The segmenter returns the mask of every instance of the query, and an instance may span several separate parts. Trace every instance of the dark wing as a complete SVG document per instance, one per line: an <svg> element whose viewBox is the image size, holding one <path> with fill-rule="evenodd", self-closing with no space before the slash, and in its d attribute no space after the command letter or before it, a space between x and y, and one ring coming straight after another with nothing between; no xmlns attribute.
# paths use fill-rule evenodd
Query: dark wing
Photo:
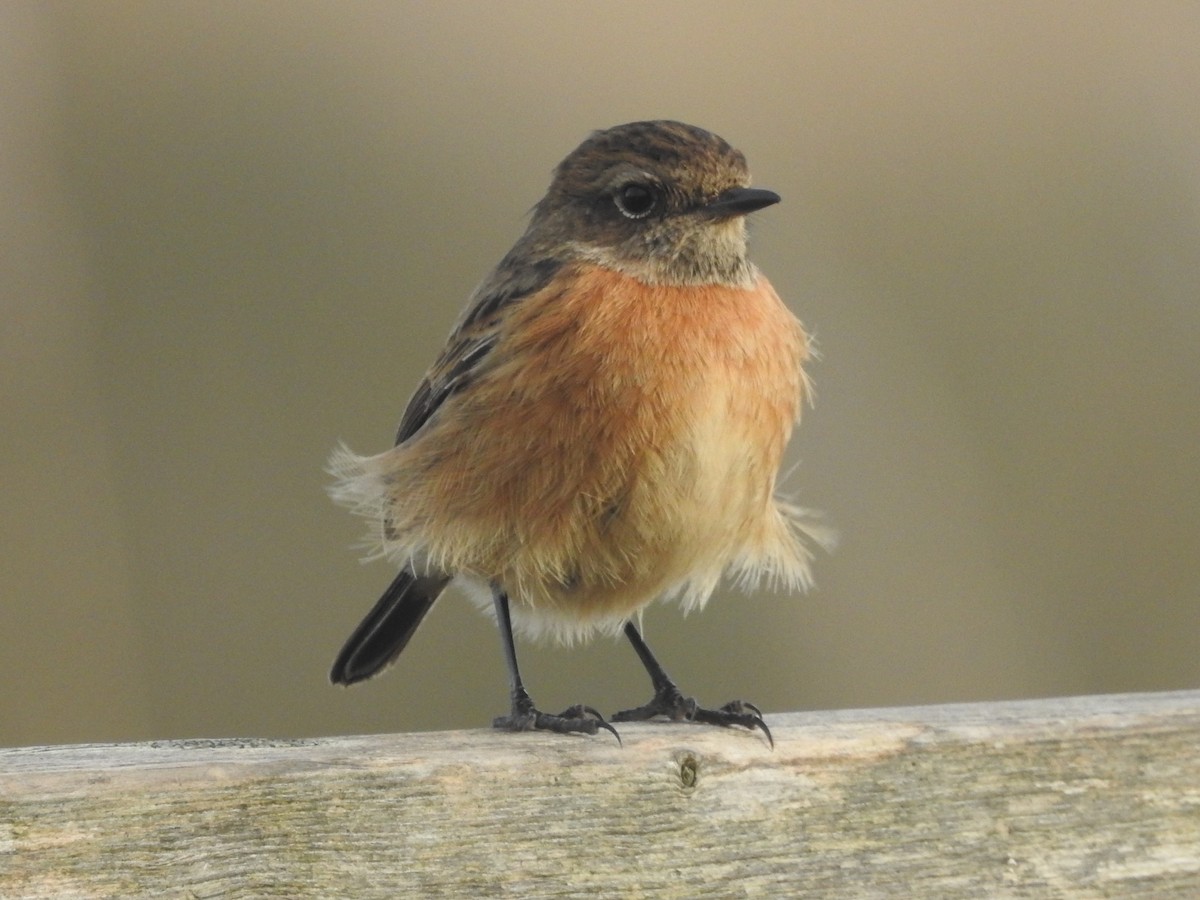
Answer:
<svg viewBox="0 0 1200 900"><path fill-rule="evenodd" d="M401 444L417 433L447 399L472 381L480 365L499 339L499 325L505 308L544 287L564 265L563 259L547 258L518 262L524 256L519 243L474 294L466 310L451 334L444 350L425 376L407 405L397 431L395 444Z"/></svg>
<svg viewBox="0 0 1200 900"><path fill-rule="evenodd" d="M497 339L495 332L477 335L463 335L456 331L451 337L442 354L425 376L407 405L397 431L395 442L398 445L415 435L447 398L467 383L475 366L484 358Z"/></svg>

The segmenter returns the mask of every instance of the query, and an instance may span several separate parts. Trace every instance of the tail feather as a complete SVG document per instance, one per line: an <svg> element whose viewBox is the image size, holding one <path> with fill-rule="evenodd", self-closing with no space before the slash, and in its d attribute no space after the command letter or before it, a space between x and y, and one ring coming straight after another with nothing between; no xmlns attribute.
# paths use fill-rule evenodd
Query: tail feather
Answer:
<svg viewBox="0 0 1200 900"><path fill-rule="evenodd" d="M449 581L444 575L428 576L417 575L411 567L404 567L346 642L334 661L329 678L333 684L349 685L373 677L392 663L404 648Z"/></svg>

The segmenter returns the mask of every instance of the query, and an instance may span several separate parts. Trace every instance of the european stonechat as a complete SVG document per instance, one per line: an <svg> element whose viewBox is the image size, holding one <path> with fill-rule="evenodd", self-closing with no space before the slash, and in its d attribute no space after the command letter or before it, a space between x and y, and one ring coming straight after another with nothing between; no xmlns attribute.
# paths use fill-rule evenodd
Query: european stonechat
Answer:
<svg viewBox="0 0 1200 900"><path fill-rule="evenodd" d="M648 120L595 132L560 163L523 236L475 290L440 354L406 405L392 450L363 458L342 447L331 458L332 497L372 520L377 551L402 569L341 650L331 669L331 682L347 685L372 677L395 660L449 582L458 581L495 610L510 678L511 711L493 722L500 729L589 733L615 729L594 709L580 704L554 716L537 710L519 675L512 630L570 641L598 632L624 632L651 677L655 696L645 705L614 714L613 721L665 718L769 730L756 706L740 700L709 710L682 694L646 646L632 618L655 598L675 598L687 609L703 606L725 572L753 581L763 575L794 589L810 584L810 541L823 544L824 534L804 521L803 511L774 496L783 451L810 390L803 366L810 354L806 333L747 255L745 216L781 200L771 191L752 188L744 155L714 134L679 122Z"/></svg>

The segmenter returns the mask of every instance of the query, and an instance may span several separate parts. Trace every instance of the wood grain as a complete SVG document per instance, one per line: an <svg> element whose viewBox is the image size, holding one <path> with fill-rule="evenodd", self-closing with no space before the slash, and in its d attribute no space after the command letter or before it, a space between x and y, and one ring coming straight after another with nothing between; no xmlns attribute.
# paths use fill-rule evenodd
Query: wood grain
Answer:
<svg viewBox="0 0 1200 900"><path fill-rule="evenodd" d="M0 897L387 897L426 896L621 897L836 896L867 897L1200 897L1200 691L768 716L777 749L754 734L679 724L626 724L623 748L609 738L496 733L488 730L288 741L210 740L0 750Z"/></svg>

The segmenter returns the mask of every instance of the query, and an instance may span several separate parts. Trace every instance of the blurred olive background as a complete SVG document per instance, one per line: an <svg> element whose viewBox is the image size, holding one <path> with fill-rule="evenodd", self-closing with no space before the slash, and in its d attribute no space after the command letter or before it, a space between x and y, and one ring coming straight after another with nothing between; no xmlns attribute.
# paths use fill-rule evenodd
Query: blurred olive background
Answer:
<svg viewBox="0 0 1200 900"><path fill-rule="evenodd" d="M287 736L486 725L508 702L495 628L459 597L447 595L388 676L346 692L325 682L331 657L392 575L386 563L358 564L362 524L325 498L324 460L339 438L361 452L385 449L404 404L474 285L518 236L554 165L592 129L643 118L674 117L715 130L746 152L758 182L785 198L753 220L753 256L819 340L818 401L794 439L788 489L841 530L841 547L816 561L817 589L804 598L722 591L700 616L655 606L645 620L651 643L683 687L711 704L746 695L770 711L1193 687L1200 683L1200 7L1193 3L330 3L326 2L13 2L0 5L0 384L1 744L237 735ZM645 700L650 687L628 646L604 639L583 649L521 647L529 687L546 710L583 700L608 711Z"/></svg>

